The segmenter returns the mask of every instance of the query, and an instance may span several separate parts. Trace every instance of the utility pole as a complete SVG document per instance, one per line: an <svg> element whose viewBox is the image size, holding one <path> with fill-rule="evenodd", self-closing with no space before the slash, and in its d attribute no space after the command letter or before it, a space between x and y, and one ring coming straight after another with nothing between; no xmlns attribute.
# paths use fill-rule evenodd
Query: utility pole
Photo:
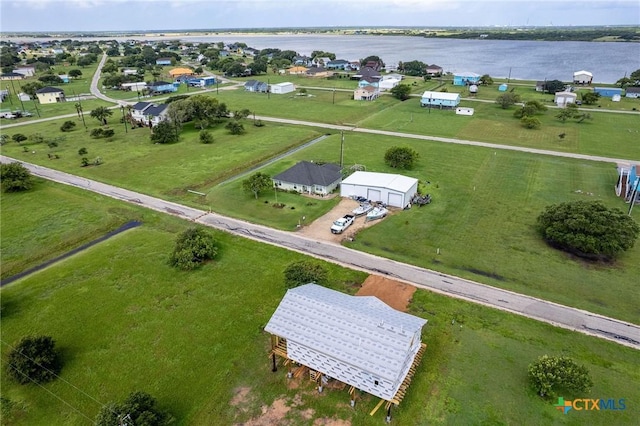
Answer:
<svg viewBox="0 0 640 426"><path fill-rule="evenodd" d="M13 80L11 80L11 85L14 93L18 98L19 102L20 100L21 107L23 112L25 112L25 110L24 105L22 100L16 91L15 88ZM10 96L9 97L10 99Z"/></svg>
<svg viewBox="0 0 640 426"><path fill-rule="evenodd" d="M341 142L340 161L340 167L342 170L343 166L344 148L344 131L341 131Z"/></svg>
<svg viewBox="0 0 640 426"><path fill-rule="evenodd" d="M332 104L335 104L335 96L336 90L334 86L333 91Z"/></svg>
<svg viewBox="0 0 640 426"><path fill-rule="evenodd" d="M635 205L635 201L640 187L640 177L637 177L635 183L635 187L633 191L631 192L630 205L628 212L629 217L630 216L634 205Z"/></svg>

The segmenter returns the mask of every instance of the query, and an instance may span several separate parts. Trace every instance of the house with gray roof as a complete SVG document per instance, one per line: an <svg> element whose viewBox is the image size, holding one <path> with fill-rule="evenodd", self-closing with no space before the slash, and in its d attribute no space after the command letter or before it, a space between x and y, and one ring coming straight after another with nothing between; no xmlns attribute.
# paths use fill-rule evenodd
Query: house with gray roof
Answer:
<svg viewBox="0 0 640 426"><path fill-rule="evenodd" d="M273 177L272 179L276 188L288 191L296 191L300 193L313 194L324 196L334 191L338 186L342 180L342 176L340 166L330 163L321 164L305 161L301 161L292 167Z"/></svg>
<svg viewBox="0 0 640 426"><path fill-rule="evenodd" d="M264 329L272 335L272 358L275 364L276 355L307 367L320 376L319 384L323 384L322 375L325 379L334 379L380 398L390 404L399 405L406 391L426 346L421 342L422 329L427 320L393 309L374 296L352 296L311 283L288 290Z"/></svg>
<svg viewBox="0 0 640 426"><path fill-rule="evenodd" d="M267 83L251 79L253 80L247 80L244 85L244 87L245 91L267 93L269 88Z"/></svg>
<svg viewBox="0 0 640 426"><path fill-rule="evenodd" d="M168 104L156 104L148 102L138 102L132 106L130 114L131 120L139 125L152 127L156 125L167 118L167 112Z"/></svg>

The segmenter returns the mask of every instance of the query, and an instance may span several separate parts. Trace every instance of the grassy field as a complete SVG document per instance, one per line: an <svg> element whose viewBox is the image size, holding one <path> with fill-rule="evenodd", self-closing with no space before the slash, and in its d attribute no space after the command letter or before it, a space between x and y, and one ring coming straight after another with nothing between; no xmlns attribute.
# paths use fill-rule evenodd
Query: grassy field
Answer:
<svg viewBox="0 0 640 426"><path fill-rule="evenodd" d="M287 416L289 424L312 425L316 419L341 419L357 425L374 425L384 421L384 411L368 416L378 400L361 393L355 409L349 408L347 390L328 389L319 396L308 381L288 388L283 368L276 375L270 371L268 337L262 330L284 293L282 271L287 264L304 256L221 233L215 233L221 249L218 260L192 273L177 272L166 264L176 235L189 224L146 210L134 214L146 223L1 290L2 355L23 335L31 333L52 335L66 360L59 379L42 387L17 385L1 375L2 394L15 404L3 425L77 425L89 423L103 403L121 399L133 390L146 390L158 399L160 407L171 412L178 424L238 424L261 415L261 406L269 406L277 400L296 405ZM410 306L411 312L429 320L422 337L428 348L405 400L393 413L393 424L633 424L639 413L635 402L640 399L638 363L639 351L508 314L418 290ZM551 400L539 399L526 383L526 366L542 354L561 354L571 356L590 370L595 386L587 395L561 395L568 399L575 397L627 399L627 410L616 412L571 412L566 416L556 411ZM76 210L102 210L108 216L111 201L52 183L42 183L37 189L42 204L55 204L61 193L79 202ZM353 294L365 275L329 264L331 288ZM51 225L41 225L42 245L62 239L71 242L70 232L51 233ZM1 212L4 217L29 214L28 208ZM69 231L77 226L61 218L57 226ZM248 392L239 403L233 399L241 388ZM12 193L2 204L14 202Z"/></svg>
<svg viewBox="0 0 640 426"><path fill-rule="evenodd" d="M545 245L535 231L536 218L546 205L573 200L601 200L610 206L625 210L629 207L615 196L612 187L616 177L615 165L547 157L520 153L447 145L423 141L404 141L421 154L415 170L403 173L431 183L424 188L433 196L433 203L425 207L399 212L377 225L360 232L349 246L401 261L441 271L610 316L636 322L639 315L640 298L635 290L637 277L634 265L640 264L640 245L625 253L614 265L590 264L570 257ZM276 194L264 193L257 201L240 194L240 181L209 189L207 200L234 200L230 203L216 203L217 208L223 213L270 225L285 223L284 229L292 229L302 215L308 213L303 203L309 199L294 195L279 196L279 201L296 207L294 211L284 211L270 208ZM399 142L383 137L348 133L345 138L344 164L365 164L368 171L395 172L383 163L384 151ZM307 159L336 161L340 151L340 135L335 135L299 153L260 171L271 175L281 172L298 160ZM615 291L604 291L601 283L615 283ZM640 221L640 211L634 209L633 217Z"/></svg>

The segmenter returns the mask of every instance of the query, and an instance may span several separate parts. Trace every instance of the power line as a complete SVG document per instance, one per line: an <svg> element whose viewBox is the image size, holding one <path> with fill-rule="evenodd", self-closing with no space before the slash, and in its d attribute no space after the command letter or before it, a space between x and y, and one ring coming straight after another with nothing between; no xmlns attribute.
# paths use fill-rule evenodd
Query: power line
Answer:
<svg viewBox="0 0 640 426"><path fill-rule="evenodd" d="M102 406L103 408L108 406L95 398L84 391L63 378L51 370L36 361L25 354L19 351L14 347L3 340L0 340L4 344L18 353L24 357L37 365L41 368L47 371L53 375L58 379L62 381L78 391L95 402ZM23 375L25 374L15 368L13 369ZM119 414L113 410L110 410L115 414ZM25 375L29 380L33 381L32 379Z"/></svg>
<svg viewBox="0 0 640 426"><path fill-rule="evenodd" d="M53 392L20 371L16 369L13 369L43 389L68 406L91 422L93 425L94 421L94 420L78 409L63 399Z"/></svg>

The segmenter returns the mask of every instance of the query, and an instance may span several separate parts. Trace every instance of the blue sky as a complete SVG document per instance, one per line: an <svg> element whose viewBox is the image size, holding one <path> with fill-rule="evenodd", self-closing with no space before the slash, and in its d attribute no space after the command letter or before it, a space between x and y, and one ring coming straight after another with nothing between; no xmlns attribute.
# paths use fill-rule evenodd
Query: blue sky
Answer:
<svg viewBox="0 0 640 426"><path fill-rule="evenodd" d="M0 0L0 32L27 31L113 31L248 28L352 26L407 26L430 27L453 26L501 26L636 25L640 25L640 0L609 1L591 0L507 0L498 1L470 0L230 0Z"/></svg>

